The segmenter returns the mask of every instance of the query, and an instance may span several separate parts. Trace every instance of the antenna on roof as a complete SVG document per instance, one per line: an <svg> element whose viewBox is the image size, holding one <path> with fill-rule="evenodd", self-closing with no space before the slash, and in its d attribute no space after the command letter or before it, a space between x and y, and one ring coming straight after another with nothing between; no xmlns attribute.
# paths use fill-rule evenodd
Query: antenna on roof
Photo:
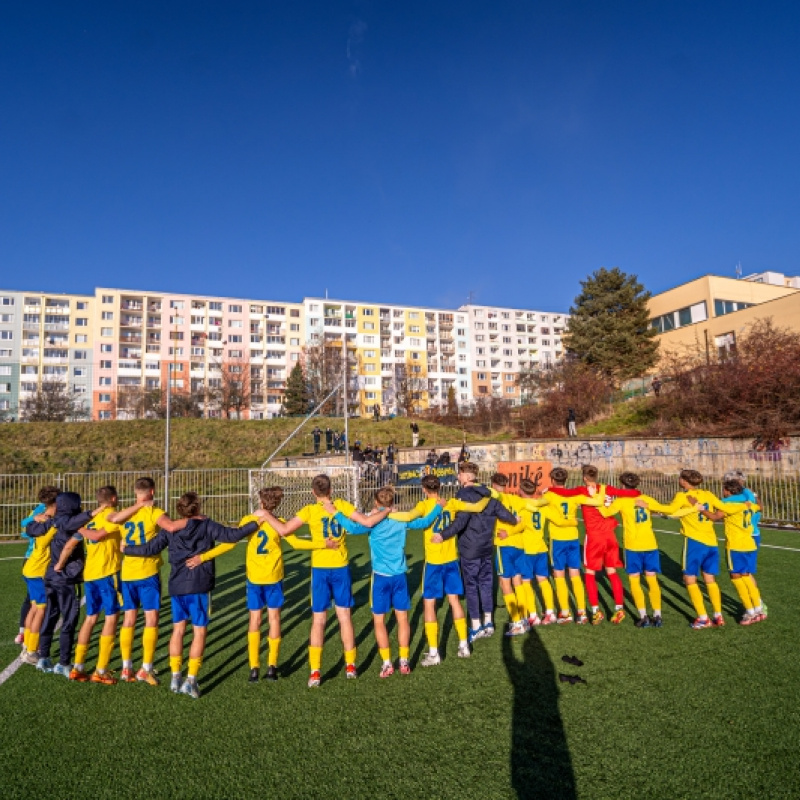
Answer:
<svg viewBox="0 0 800 800"><path fill-rule="evenodd" d="M738 262L735 269L735 272L738 279L741 279L742 275L742 271L741 262Z"/></svg>
<svg viewBox="0 0 800 800"><path fill-rule="evenodd" d="M471 290L468 294L468 304L471 305L473 304L474 296L475 293Z"/></svg>

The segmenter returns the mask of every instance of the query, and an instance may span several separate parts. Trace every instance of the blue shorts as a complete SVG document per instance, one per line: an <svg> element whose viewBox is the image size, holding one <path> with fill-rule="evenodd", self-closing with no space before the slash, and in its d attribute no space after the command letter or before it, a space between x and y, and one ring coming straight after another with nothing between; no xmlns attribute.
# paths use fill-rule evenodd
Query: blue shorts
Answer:
<svg viewBox="0 0 800 800"><path fill-rule="evenodd" d="M210 617L210 593L197 593L184 595L172 595L171 600L173 623L190 620L194 627L207 627Z"/></svg>
<svg viewBox="0 0 800 800"><path fill-rule="evenodd" d="M463 595L464 587L459 566L457 560L441 564L432 564L426 563L424 567L422 595L424 599L440 599L446 595Z"/></svg>
<svg viewBox="0 0 800 800"><path fill-rule="evenodd" d="M761 538L760 534L753 536L753 539L756 546L757 551L760 547L761 542Z"/></svg>
<svg viewBox="0 0 800 800"><path fill-rule="evenodd" d="M312 611L316 613L328 611L332 602L338 608L352 608L354 604L352 592L352 584L349 566L335 568L326 568L312 567L311 574L311 601Z"/></svg>
<svg viewBox="0 0 800 800"><path fill-rule="evenodd" d="M522 574L522 564L525 554L523 549L512 546L498 546L496 555L497 571L499 577L506 578L510 578Z"/></svg>
<svg viewBox="0 0 800 800"><path fill-rule="evenodd" d="M46 597L44 579L40 577L34 578L28 578L24 578L27 586L28 595L31 603L40 606L46 605Z"/></svg>
<svg viewBox="0 0 800 800"><path fill-rule="evenodd" d="M123 610L136 610L141 607L145 611L159 610L161 603L161 576L157 574L144 579L132 581L122 581Z"/></svg>
<svg viewBox="0 0 800 800"><path fill-rule="evenodd" d="M408 611L411 607L407 581L405 574L389 576L373 573L371 589L371 606L373 614L386 614L393 608L397 611Z"/></svg>
<svg viewBox="0 0 800 800"><path fill-rule="evenodd" d="M265 607L275 609L280 609L284 604L284 595L281 581L269 584L254 584L248 580L246 583L246 591L247 607L249 611L258 611Z"/></svg>
<svg viewBox="0 0 800 800"><path fill-rule="evenodd" d="M700 572L717 576L719 570L719 547L702 544L696 540L687 538L684 543L683 560L683 574L697 576Z"/></svg>
<svg viewBox="0 0 800 800"><path fill-rule="evenodd" d="M557 540L551 540L551 547L550 554L552 567L554 571L562 571L566 569L580 570L582 563L580 542L576 539L567 541Z"/></svg>
<svg viewBox="0 0 800 800"><path fill-rule="evenodd" d="M749 551L740 551L728 550L727 553L729 571L733 574L752 574L756 572L757 550Z"/></svg>
<svg viewBox="0 0 800 800"><path fill-rule="evenodd" d="M644 551L636 551L625 549L624 553L625 559L625 571L630 574L648 573L660 573L660 554L657 549Z"/></svg>
<svg viewBox="0 0 800 800"><path fill-rule="evenodd" d="M549 575L548 554L544 552L535 554L524 554L524 558L522 562L522 579L530 581L535 576L538 578L547 578Z"/></svg>
<svg viewBox="0 0 800 800"><path fill-rule="evenodd" d="M119 572L115 574L91 581L86 581L84 585L86 610L87 616L94 616L102 612L108 616L118 613L121 607L119 585L120 587Z"/></svg>

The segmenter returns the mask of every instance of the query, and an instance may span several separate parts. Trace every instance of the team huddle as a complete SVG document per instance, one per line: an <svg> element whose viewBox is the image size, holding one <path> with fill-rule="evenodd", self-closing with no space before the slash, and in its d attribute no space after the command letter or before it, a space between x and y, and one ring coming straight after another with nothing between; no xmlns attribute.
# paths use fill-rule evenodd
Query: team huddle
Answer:
<svg viewBox="0 0 800 800"><path fill-rule="evenodd" d="M251 683L260 680L263 610L268 610L267 680L278 680L284 581L283 544L310 552L312 624L309 641L309 687L320 686L325 624L332 605L336 612L347 678L357 678L357 653L351 612L354 602L346 537L368 534L372 568L370 600L382 678L410 673L411 597L407 581L406 538L409 530L423 530L425 560L422 583L425 635L429 649L419 663L427 668L441 664L437 603L447 597L461 658L469 658L474 641L494 635L495 568L510 620L505 636L519 636L539 625L603 623L596 575L606 571L616 607L610 621L619 625L626 618L616 517L622 521L624 560L639 627L662 627L659 550L652 524L652 511L680 519L684 539L683 580L697 614L692 629L725 625L718 584L719 554L714 523L723 521L729 572L743 605L742 626L767 618L755 579L760 505L738 475L725 479L723 500L700 487L704 478L695 470L683 470L678 478L681 490L668 505L638 492L639 476L628 471L620 475L621 488L600 484L596 467L583 467L584 485L566 490L567 471L559 467L550 472L551 487L541 493L530 480L521 480L519 495L508 492L508 477L495 473L488 488L477 482L478 467L469 462L459 464L457 497L442 499L439 478L428 474L421 481L424 499L408 512L394 511L395 491L389 486L377 490L370 513L360 513L348 502L332 497L329 476L317 475L311 483L312 501L287 520L277 516L284 490L272 486L259 491L259 509L230 528L203 516L199 495L188 492L177 501L177 520L154 505L155 483L148 477L135 481L135 504L120 509L115 487L100 488L94 510L82 511L80 495L48 486L40 490L36 509L22 524L31 543L22 573L28 587L18 636L24 662L75 681L112 685L120 681L160 685L154 668L162 590L160 574L163 550L169 551L172 628L169 651L172 691L196 698L209 621L216 558L246 540L246 599L249 616L247 641ZM132 658L135 628L140 608L144 615L141 667L136 671ZM86 655L102 612L96 669L86 670ZM400 659L394 662L385 618L394 611ZM118 677L108 668L117 636L123 665ZM60 661L53 665L49 652L60 621ZM188 622L192 624L187 673L183 674L184 641ZM697 580L701 575L713 610L709 618ZM80 628L79 586L84 585L86 613ZM577 510L581 510L586 535L581 553ZM642 585L643 574L648 588L650 612ZM305 525L310 538L295 535Z"/></svg>

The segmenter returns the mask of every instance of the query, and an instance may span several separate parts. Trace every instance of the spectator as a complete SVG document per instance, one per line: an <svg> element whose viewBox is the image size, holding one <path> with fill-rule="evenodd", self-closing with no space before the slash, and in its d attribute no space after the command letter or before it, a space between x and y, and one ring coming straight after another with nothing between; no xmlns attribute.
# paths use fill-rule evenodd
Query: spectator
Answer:
<svg viewBox="0 0 800 800"><path fill-rule="evenodd" d="M655 397L659 397L662 385L662 384L659 378L657 376L652 379L652 387Z"/></svg>
<svg viewBox="0 0 800 800"><path fill-rule="evenodd" d="M412 447L418 447L419 443L419 428L417 422L411 422L410 427L412 434Z"/></svg>
<svg viewBox="0 0 800 800"><path fill-rule="evenodd" d="M438 466L439 465L445 466L451 464L451 459L449 451L445 451L441 454L440 454L436 462Z"/></svg>
<svg viewBox="0 0 800 800"><path fill-rule="evenodd" d="M387 465L394 465L396 457L396 446L394 442L391 442L388 447L386 451L386 461Z"/></svg>
<svg viewBox="0 0 800 800"><path fill-rule="evenodd" d="M431 448L427 455L426 461L425 463L432 466L436 464L437 460L437 454L435 449Z"/></svg>
<svg viewBox="0 0 800 800"><path fill-rule="evenodd" d="M373 409L374 421L378 422L379 421L381 416L380 412L380 408L379 404L375 403Z"/></svg>
<svg viewBox="0 0 800 800"><path fill-rule="evenodd" d="M458 464L470 462L470 454L466 447L466 443L463 443L458 457Z"/></svg>
<svg viewBox="0 0 800 800"><path fill-rule="evenodd" d="M568 436L571 437L577 437L576 420L574 409L570 408L568 410L567 424Z"/></svg>
<svg viewBox="0 0 800 800"><path fill-rule="evenodd" d="M322 432L321 430L317 425L312 431L313 440L314 446L314 454L318 456L320 449L321 436Z"/></svg>
<svg viewBox="0 0 800 800"><path fill-rule="evenodd" d="M334 450L333 441L334 433L332 429L328 426L325 431L326 445L326 451L330 453Z"/></svg>

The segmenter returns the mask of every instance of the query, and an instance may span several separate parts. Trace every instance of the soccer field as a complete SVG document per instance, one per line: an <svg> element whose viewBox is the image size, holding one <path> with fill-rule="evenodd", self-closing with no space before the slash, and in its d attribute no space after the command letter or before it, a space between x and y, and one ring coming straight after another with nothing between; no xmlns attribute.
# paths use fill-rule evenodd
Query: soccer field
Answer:
<svg viewBox="0 0 800 800"><path fill-rule="evenodd" d="M497 636L476 642L471 660L456 659L456 642L449 615L439 615L447 645L443 664L426 670L415 666L425 647L420 601L413 610L412 675L380 679L369 609L369 559L366 536L349 539L357 603L354 616L359 652L359 680L345 681L334 615L328 627L321 689L306 688L309 578L308 554L288 550L280 682L248 684L243 545L220 559L199 701L170 693L168 686L75 684L24 665L0 687L0 782L2 797L101 798L395 798L580 798L684 797L756 798L800 796L797 610L800 606L800 533L764 530L759 560L759 583L771 614L766 622L746 628L738 626L738 598L726 574L720 576L728 627L694 632L687 626L693 612L680 582L681 537L661 532L665 627L636 630L629 617L622 626L551 626L511 640L498 635L508 617L503 607L496 610ZM22 544L0 547L0 670L19 654L13 640L24 585L20 577ZM409 535L410 585L418 591L422 568L422 535ZM156 666L168 680L167 645L170 625L168 600L164 607ZM584 676L587 685L559 683L559 672ZM560 661L565 654L578 656L586 665L577 669ZM656 518L656 530L676 530L676 523ZM96 659L96 643L89 652L90 668Z"/></svg>

